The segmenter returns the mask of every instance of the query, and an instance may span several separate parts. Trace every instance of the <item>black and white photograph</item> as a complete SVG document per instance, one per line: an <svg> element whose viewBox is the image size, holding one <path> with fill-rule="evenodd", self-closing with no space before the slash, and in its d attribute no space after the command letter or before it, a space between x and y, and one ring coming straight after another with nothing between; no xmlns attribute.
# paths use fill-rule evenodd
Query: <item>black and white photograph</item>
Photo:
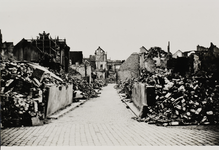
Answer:
<svg viewBox="0 0 219 150"><path fill-rule="evenodd" d="M1 130L0 144L2 149L63 149L86 148L90 149L103 148L127 149L131 148L174 149L191 147L196 149L207 148L217 148L219 144L219 0L213 0L0 0L0 80L0 122Z"/></svg>

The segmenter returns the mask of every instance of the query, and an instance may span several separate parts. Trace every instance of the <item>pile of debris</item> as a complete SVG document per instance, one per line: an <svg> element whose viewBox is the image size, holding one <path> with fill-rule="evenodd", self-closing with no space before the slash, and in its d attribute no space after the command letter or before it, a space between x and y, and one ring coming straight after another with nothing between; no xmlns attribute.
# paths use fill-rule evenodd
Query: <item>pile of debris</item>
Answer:
<svg viewBox="0 0 219 150"><path fill-rule="evenodd" d="M144 121L151 124L164 125L164 126L171 125L179 125L202 124L219 124L219 85L216 80L212 79L212 75L207 76L202 73L202 76L191 76L183 77L177 74L172 74L168 72L163 71L155 74L148 74L145 71L140 78L140 81L146 82L144 83L155 86L155 98L156 104L153 106L149 106L147 110L147 116L143 118L136 118L140 121Z"/></svg>
<svg viewBox="0 0 219 150"><path fill-rule="evenodd" d="M124 82L120 81L117 85L117 86L113 88L116 88L118 91L118 93L125 93L125 95L127 99L131 98L132 92L133 83L135 82L135 78L130 78L132 79L126 79Z"/></svg>
<svg viewBox="0 0 219 150"><path fill-rule="evenodd" d="M74 78L73 81L74 98L74 101L78 101L80 99L87 99L91 98L98 97L98 94L100 94L100 90L102 89L101 83L100 85L99 82L95 81L89 84L86 80L82 80L77 78Z"/></svg>
<svg viewBox="0 0 219 150"><path fill-rule="evenodd" d="M93 97L97 97L103 85L97 81L90 84L85 80L83 79L74 78L68 74L65 74L65 72L57 72L46 68L34 63L28 62L2 62L0 66L1 72L1 90L0 94L1 98L1 119L3 127L20 126L29 126L41 123L46 123L46 119L45 114L48 97L48 87L55 85L61 88L64 86L68 86L68 84L73 84L74 98L76 102L78 97L88 99ZM79 93L79 96L76 94Z"/></svg>
<svg viewBox="0 0 219 150"><path fill-rule="evenodd" d="M45 99L46 88L52 84L56 84L56 85L60 86L64 83L61 78L50 72L45 68L33 63L19 62L2 62L0 67L1 71L1 90L0 94L1 98L1 113L2 125L6 127L15 126L20 126L24 125L25 126L32 125L37 117L43 122L45 118L45 113L46 97Z"/></svg>
<svg viewBox="0 0 219 150"><path fill-rule="evenodd" d="M73 97L73 102L77 102L81 99L87 99L91 98L98 97L98 94L100 94L100 91L103 85L96 79L90 83L86 80L89 78L85 77L81 77L83 76L77 71L71 67L69 67L69 70L68 75L67 73L65 77L63 74L62 78L65 82L66 81L73 83L73 88L74 92Z"/></svg>

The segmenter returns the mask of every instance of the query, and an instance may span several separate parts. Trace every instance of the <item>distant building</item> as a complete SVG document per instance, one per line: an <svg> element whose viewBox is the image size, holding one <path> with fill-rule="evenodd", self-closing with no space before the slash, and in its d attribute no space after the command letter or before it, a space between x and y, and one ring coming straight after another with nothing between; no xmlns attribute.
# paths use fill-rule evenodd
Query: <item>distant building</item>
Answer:
<svg viewBox="0 0 219 150"><path fill-rule="evenodd" d="M140 49L140 53L147 53L148 51L143 45Z"/></svg>
<svg viewBox="0 0 219 150"><path fill-rule="evenodd" d="M217 76L219 75L219 69L218 71L219 66L218 61L219 63L219 48L215 45L212 43L210 43L210 47L208 48L201 46L198 45L197 47L197 51L195 51L196 59L197 62L202 62L198 64L200 65L199 69L195 69L198 70L205 71L209 73L211 72L212 73L216 73L216 71L218 75ZM217 77L218 79L219 81L219 77Z"/></svg>
<svg viewBox="0 0 219 150"><path fill-rule="evenodd" d="M209 51L217 58L219 58L219 48L215 45L212 43L210 43Z"/></svg>
<svg viewBox="0 0 219 150"><path fill-rule="evenodd" d="M80 72L81 77L87 81L89 84L91 81L91 67L88 61L85 61L81 64L77 64L79 63L71 65L70 68L78 72L79 74Z"/></svg>
<svg viewBox="0 0 219 150"><path fill-rule="evenodd" d="M90 68L90 74L89 74L91 78L90 77L90 82L95 79L96 79L97 76L96 75L95 68L96 70L95 57L94 55L90 55L90 57L88 58L83 58L83 62L85 63L86 61L86 64L90 64L88 65Z"/></svg>
<svg viewBox="0 0 219 150"><path fill-rule="evenodd" d="M180 50L176 51L172 56L172 58L183 57L183 52Z"/></svg>
<svg viewBox="0 0 219 150"><path fill-rule="evenodd" d="M95 49L94 55L90 55L90 57L89 58L85 58L83 59L88 61L90 66L91 66L91 71L92 71L91 75L93 80L98 79L102 80L104 83L108 81L107 80L110 82L116 82L116 81L118 77L118 72L120 68L121 64L125 61L117 60L115 60L107 59L107 53L100 47L98 47L96 51Z"/></svg>
<svg viewBox="0 0 219 150"><path fill-rule="evenodd" d="M41 34L40 32L39 36L35 39L25 39L23 38L20 42L15 45L13 52L14 55L16 60L21 61L29 61L38 63L43 66L48 67L55 70L60 70L61 68L65 70L65 72L68 72L69 62L69 55L70 47L66 44L66 40L64 39L59 39L59 37L52 39L49 33L45 33L45 31Z"/></svg>
<svg viewBox="0 0 219 150"><path fill-rule="evenodd" d="M77 64L75 63L82 64L83 60L83 55L82 51L70 51L70 58L71 64Z"/></svg>
<svg viewBox="0 0 219 150"><path fill-rule="evenodd" d="M14 47L13 42L1 42L3 41L2 37L3 37L0 29L0 53L1 53L0 57L0 61L6 61L10 60L12 61L14 60L13 53L13 49Z"/></svg>
<svg viewBox="0 0 219 150"><path fill-rule="evenodd" d="M3 44L2 42L1 51L1 59L2 61L6 61L10 60L13 61L14 60L13 53L13 49L14 47L13 42L4 42Z"/></svg>
<svg viewBox="0 0 219 150"><path fill-rule="evenodd" d="M114 60L108 59L107 62L107 78L109 82L111 82L115 83L118 79L118 71L120 70L121 64L124 62L121 60Z"/></svg>
<svg viewBox="0 0 219 150"><path fill-rule="evenodd" d="M92 68L92 73L93 77L95 74L95 78L100 79L105 81L106 77L107 67L107 53L100 47L98 47L94 54L96 55L90 55L90 64ZM94 64L95 62L95 66Z"/></svg>
<svg viewBox="0 0 219 150"><path fill-rule="evenodd" d="M92 70L93 73L96 69L96 62L95 55L90 55L90 57L86 60L88 60L91 66Z"/></svg>
<svg viewBox="0 0 219 150"><path fill-rule="evenodd" d="M148 51L145 47L141 47L140 50L139 57L140 71L145 70L145 69L150 72L154 72L155 71L157 67L162 68L167 68L167 62L169 58L169 54L170 56L171 54L170 52L166 52L159 47L151 47Z"/></svg>
<svg viewBox="0 0 219 150"><path fill-rule="evenodd" d="M122 60L114 60L108 59L107 62L107 70L110 71L114 72L119 70L121 65L123 62Z"/></svg>
<svg viewBox="0 0 219 150"><path fill-rule="evenodd" d="M95 55L96 69L98 71L102 71L107 70L107 55L105 51L100 47L97 47L99 48L95 51Z"/></svg>
<svg viewBox="0 0 219 150"><path fill-rule="evenodd" d="M183 52L183 57L188 57L195 53L195 50L189 50L191 51L187 51Z"/></svg>
<svg viewBox="0 0 219 150"><path fill-rule="evenodd" d="M19 61L25 61L34 62L38 63L41 62L42 58L41 55L42 57L41 53L42 53L40 49L39 49L35 46L34 46L30 40L27 40L23 38L22 40L15 45L13 52L15 59Z"/></svg>
<svg viewBox="0 0 219 150"><path fill-rule="evenodd" d="M198 45L197 46L197 51L200 52L208 52L208 48Z"/></svg>
<svg viewBox="0 0 219 150"><path fill-rule="evenodd" d="M144 65L145 59L145 55L148 54L148 51L143 45L140 49L140 53L139 54L140 58L139 59L140 67L141 69L145 68L145 63Z"/></svg>

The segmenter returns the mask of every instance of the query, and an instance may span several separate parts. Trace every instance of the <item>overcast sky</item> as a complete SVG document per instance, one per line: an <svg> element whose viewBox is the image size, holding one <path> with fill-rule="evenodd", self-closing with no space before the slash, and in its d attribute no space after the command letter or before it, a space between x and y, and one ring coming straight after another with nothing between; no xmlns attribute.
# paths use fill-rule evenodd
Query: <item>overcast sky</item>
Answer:
<svg viewBox="0 0 219 150"><path fill-rule="evenodd" d="M72 51L83 51L84 57L95 54L93 53L99 46L108 53L108 58L115 59L126 59L134 52L140 52L140 47L144 46L148 49L151 47L157 46L166 51L168 42L170 40L170 49L173 54L178 50L186 51L196 49L197 45L209 47L211 42L219 46L219 0L0 0L0 28L3 35L3 41L12 42L16 45L22 38L29 39L34 38L44 31L50 34L52 38L58 37L66 40Z"/></svg>

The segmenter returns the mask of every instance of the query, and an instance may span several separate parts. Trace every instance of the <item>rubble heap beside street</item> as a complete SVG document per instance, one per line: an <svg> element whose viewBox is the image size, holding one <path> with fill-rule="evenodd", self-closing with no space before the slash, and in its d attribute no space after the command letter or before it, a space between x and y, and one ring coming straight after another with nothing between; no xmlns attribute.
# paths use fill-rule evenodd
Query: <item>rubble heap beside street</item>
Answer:
<svg viewBox="0 0 219 150"><path fill-rule="evenodd" d="M2 62L1 65L1 107L2 125L7 127L11 126L32 125L31 119L38 119L43 120L45 119L46 91L46 87L50 85L50 84L54 84L61 85L62 79L51 73L36 69L31 64L24 62Z"/></svg>
<svg viewBox="0 0 219 150"><path fill-rule="evenodd" d="M84 80L71 77L66 74L62 73L58 73L52 70L50 70L37 64L28 62L12 62L8 61L1 63L1 94L0 92L1 100L1 122L3 127L22 126L40 125L46 122L46 111L48 96L48 88L53 85L59 87L60 89L64 86L68 86L69 84L73 84L73 92L74 90L73 98L73 102L77 101L77 97L75 93L78 91L80 92L80 98L85 99L96 97L100 94L101 86L97 81L91 84Z"/></svg>
<svg viewBox="0 0 219 150"><path fill-rule="evenodd" d="M148 106L148 111L146 117L142 118L135 118L139 121L143 121L150 124L165 125L163 126L172 125L186 125L197 124L195 125L204 124L219 124L219 86L218 82L209 76L197 76L183 77L178 74L173 74L164 71L160 71L152 75L151 73L144 72L138 80L147 85L153 85L155 88L155 100L156 102L154 106ZM130 91L125 90L133 84L133 82L139 82L133 79L131 83L131 81L123 83L123 89L119 92L124 93L129 93L125 95L130 95Z"/></svg>
<svg viewBox="0 0 219 150"><path fill-rule="evenodd" d="M184 125L191 124L215 124L219 123L219 102L218 98L219 94L219 86L216 80L209 77L197 76L193 76L186 78L179 75L159 75L159 77L165 81L165 84L161 85L156 76L152 78L156 81L154 85L156 88L155 95L156 93L156 106L149 108L149 114L145 121L151 123L155 122L156 123L160 123L164 125L168 125L174 122L176 125L180 124Z"/></svg>
<svg viewBox="0 0 219 150"><path fill-rule="evenodd" d="M210 64L208 60L210 59L216 63L219 59L218 57L206 57L211 54L212 49L211 46L208 51L201 55L198 53L200 65L198 69L193 69L198 66L193 59L197 57L191 57L193 56L172 59L170 54L166 55L164 59L168 59L167 60L166 66L158 65L156 61L147 62L148 59L154 60L152 59L159 57L158 51L150 50L144 54L146 65L147 67L140 69L140 75L138 78L134 78L128 79L117 85L120 89L120 93L125 93L127 98L131 100L132 96L132 88L134 83L143 83L147 86L155 86L155 105L149 106L144 110L146 114L140 116L133 119L151 124L164 125L162 126L175 125L198 125L219 124L219 92L218 73L215 69L215 63ZM187 62L186 66L182 70L179 66L184 65L179 63L176 65L170 63L177 61ZM206 63L208 66L206 70Z"/></svg>

